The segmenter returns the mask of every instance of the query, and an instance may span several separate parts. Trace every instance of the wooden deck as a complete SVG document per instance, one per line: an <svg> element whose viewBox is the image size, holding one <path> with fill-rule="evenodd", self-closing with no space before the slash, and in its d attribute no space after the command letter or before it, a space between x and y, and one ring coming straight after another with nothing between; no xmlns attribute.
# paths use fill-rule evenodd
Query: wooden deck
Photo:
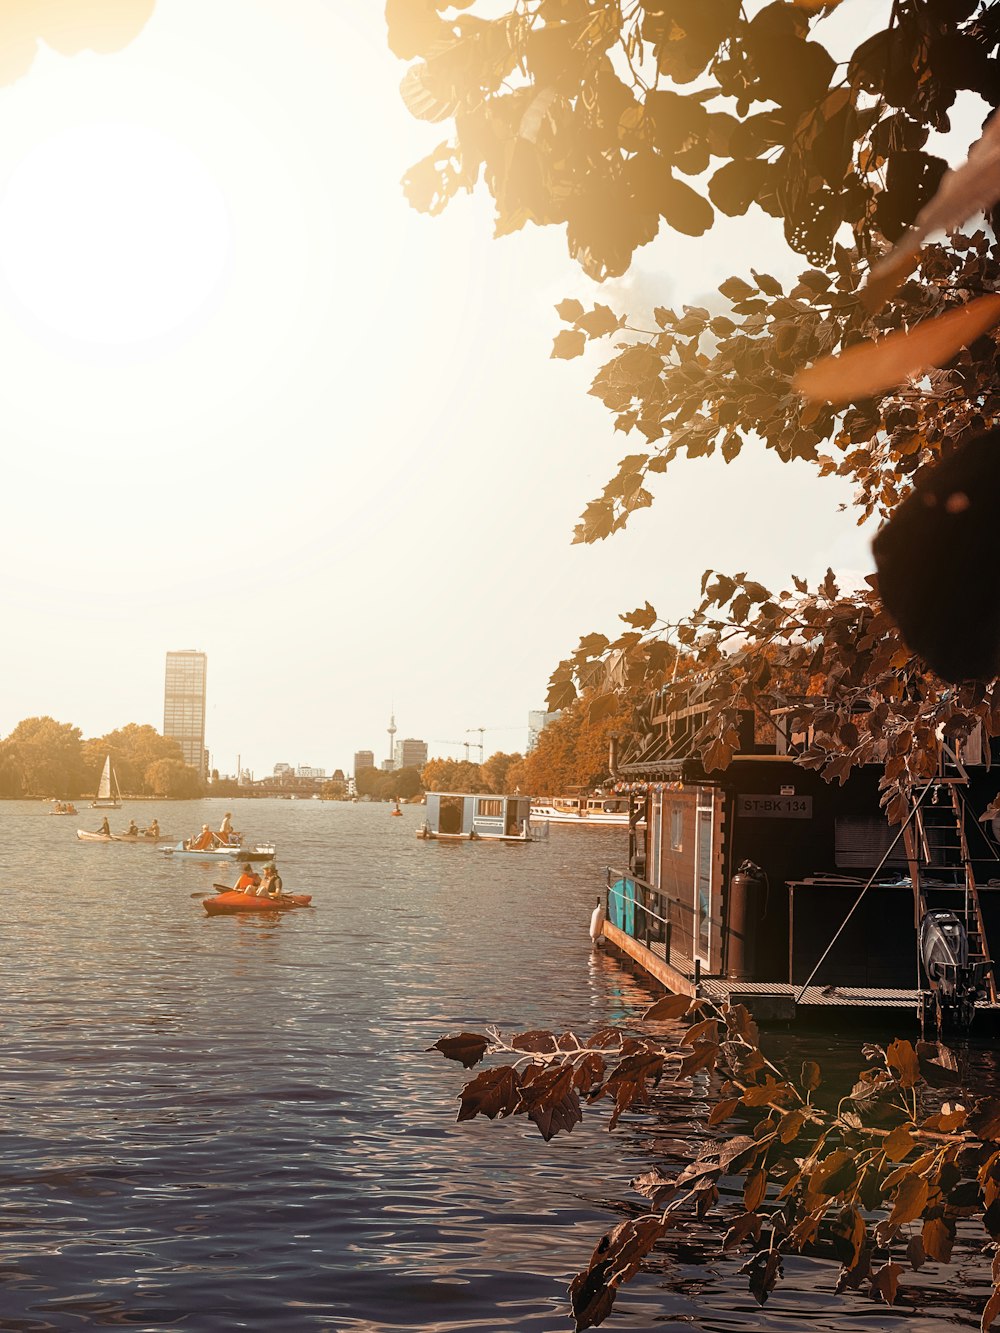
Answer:
<svg viewBox="0 0 1000 1333"><path fill-rule="evenodd" d="M702 976L696 986L688 975L667 963L650 949L609 922L605 922L604 933L606 940L646 973L674 993L703 996L714 1001L745 1004L760 1023L822 1022L826 1024L841 1018L847 1023L860 1026L866 1016L877 1025L901 1021L918 1027L922 1006L922 992L916 989L885 989L844 986L808 986L799 998L800 987L789 983L732 981L714 976ZM976 1028L985 1027L995 1028L1000 1020L1000 1004L979 1004L977 1008Z"/></svg>

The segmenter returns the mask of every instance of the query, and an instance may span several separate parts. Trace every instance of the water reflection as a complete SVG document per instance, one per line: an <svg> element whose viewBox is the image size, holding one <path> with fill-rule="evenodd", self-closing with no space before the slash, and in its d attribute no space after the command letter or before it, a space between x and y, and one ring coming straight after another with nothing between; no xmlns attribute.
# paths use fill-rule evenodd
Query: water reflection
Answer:
<svg viewBox="0 0 1000 1333"><path fill-rule="evenodd" d="M7 957L0 1010L5 1059L0 1146L0 1329L57 1330L107 1326L369 1330L418 1329L440 1333L567 1330L565 1287L610 1222L644 1207L626 1183L651 1165L681 1161L707 1137L708 1081L660 1089L654 1108L626 1118L613 1136L589 1113L573 1134L545 1144L525 1121L454 1123L463 1072L426 1049L445 1031L549 1026L586 1033L608 1023L632 1023L651 998L641 983L591 944L586 930L604 865L621 860L620 831L553 830L550 842L517 849L450 848L416 841L417 809L389 821L384 807L249 802L237 820L250 836L274 836L286 887L314 895L315 909L265 918L208 917L201 906L221 868L159 858L150 847L83 845L38 805L0 805L17 893L5 901ZM788 1261L785 1282L761 1313L719 1248L720 1222L672 1238L655 1267L624 1292L609 1328L789 1329L820 1320L832 1333L874 1316L878 1327L920 1330L970 1309L981 1271L970 1261L955 1297L943 1278L917 1308L890 1313L859 1297L833 1298L834 1271L814 1260ZM171 809L171 827L194 827L222 813L222 805ZM967 1060L990 1071L989 1057L969 1052ZM823 1068L848 1049L833 1042Z"/></svg>

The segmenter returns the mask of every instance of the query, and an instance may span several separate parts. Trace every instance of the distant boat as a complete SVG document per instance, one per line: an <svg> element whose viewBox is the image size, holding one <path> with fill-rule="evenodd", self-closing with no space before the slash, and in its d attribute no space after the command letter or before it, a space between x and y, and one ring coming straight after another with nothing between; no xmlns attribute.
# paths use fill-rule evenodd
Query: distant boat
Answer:
<svg viewBox="0 0 1000 1333"><path fill-rule="evenodd" d="M111 765L110 754L106 759L102 773L96 799L91 802L91 808L98 808L117 809L121 808L121 795L116 775Z"/></svg>

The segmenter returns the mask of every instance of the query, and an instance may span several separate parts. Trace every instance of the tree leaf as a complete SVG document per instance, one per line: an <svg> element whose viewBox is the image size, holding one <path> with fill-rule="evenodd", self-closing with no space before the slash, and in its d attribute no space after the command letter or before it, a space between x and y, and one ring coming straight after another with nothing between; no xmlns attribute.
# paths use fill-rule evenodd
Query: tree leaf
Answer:
<svg viewBox="0 0 1000 1333"><path fill-rule="evenodd" d="M913 226L882 261L875 266L865 292L865 299L869 309L878 310L911 271L922 241L933 231L955 229L976 212L989 210L1000 198L1000 123L994 115L986 125L980 139L971 147L966 163L945 173L934 196L919 212Z"/></svg>
<svg viewBox="0 0 1000 1333"><path fill-rule="evenodd" d="M881 1297L887 1304L891 1305L895 1303L898 1287L899 1279L904 1271L901 1265L891 1261L886 1263L873 1274L871 1285L871 1294L876 1297Z"/></svg>
<svg viewBox="0 0 1000 1333"><path fill-rule="evenodd" d="M688 1013L692 1005L691 997L684 995L667 994L656 1001L643 1012L642 1017L643 1022L656 1021L663 1021L681 1018Z"/></svg>
<svg viewBox="0 0 1000 1333"><path fill-rule="evenodd" d="M902 1179L898 1188L889 1221L891 1225L900 1226L921 1216L928 1200L929 1184L925 1178L910 1173Z"/></svg>
<svg viewBox="0 0 1000 1333"><path fill-rule="evenodd" d="M471 1068L481 1060L490 1043L489 1038L475 1033L463 1032L453 1037L442 1037L427 1050L438 1049L448 1059L461 1062L465 1068Z"/></svg>
<svg viewBox="0 0 1000 1333"><path fill-rule="evenodd" d="M558 359L571 359L582 355L586 345L586 335L580 330L562 330L554 338L551 358Z"/></svg>
<svg viewBox="0 0 1000 1333"><path fill-rule="evenodd" d="M457 1119L463 1121L481 1114L491 1119L508 1116L514 1113L519 1103L520 1078L513 1066L501 1066L496 1068L485 1070L466 1086L461 1095L461 1104Z"/></svg>
<svg viewBox="0 0 1000 1333"><path fill-rule="evenodd" d="M856 345L837 355L826 358L794 376L793 386L808 399L841 404L877 394L944 364L958 352L1000 321L1000 295L990 293L945 314L922 322L909 329L893 333L879 342Z"/></svg>
<svg viewBox="0 0 1000 1333"><path fill-rule="evenodd" d="M663 1233L664 1225L661 1217L650 1215L624 1221L602 1237L591 1257L588 1268L575 1276L569 1290L578 1333L601 1323L611 1311L618 1288L638 1271L641 1261Z"/></svg>

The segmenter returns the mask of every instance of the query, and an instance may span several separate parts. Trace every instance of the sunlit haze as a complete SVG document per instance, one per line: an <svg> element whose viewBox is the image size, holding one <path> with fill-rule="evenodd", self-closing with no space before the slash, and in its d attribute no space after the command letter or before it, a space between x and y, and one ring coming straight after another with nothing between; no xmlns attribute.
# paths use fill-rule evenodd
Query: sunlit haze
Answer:
<svg viewBox="0 0 1000 1333"><path fill-rule="evenodd" d="M164 652L189 647L208 653L207 745L217 768L269 770L275 761L347 768L358 747L384 755L390 707L402 736L427 738L432 753L456 753L469 728L486 727L486 750L523 748L528 710L542 706L549 671L585 631L615 631L617 614L649 599L663 612L688 609L705 566L750 570L763 581L869 566L864 540L838 510L849 494L811 469L751 456L728 469L704 461L679 465L657 484L657 504L596 549L569 545L575 519L631 447L586 388L598 360L549 361L559 299L594 296L554 228L493 241L488 199L463 197L437 220L410 211L398 185L405 168L443 138L441 127L413 123L396 93L403 70L386 48L380 5L372 1L160 0L140 34L118 51L63 54L42 43L29 70L0 90L0 420L6 456L3 735L25 716L48 713L95 736L130 721L162 724ZM748 254L747 219L723 220L707 238L687 243L670 233L642 253L627 282L597 298L625 308L702 298ZM803 267L779 245L774 223L760 217L760 235L774 234L775 272Z"/></svg>

